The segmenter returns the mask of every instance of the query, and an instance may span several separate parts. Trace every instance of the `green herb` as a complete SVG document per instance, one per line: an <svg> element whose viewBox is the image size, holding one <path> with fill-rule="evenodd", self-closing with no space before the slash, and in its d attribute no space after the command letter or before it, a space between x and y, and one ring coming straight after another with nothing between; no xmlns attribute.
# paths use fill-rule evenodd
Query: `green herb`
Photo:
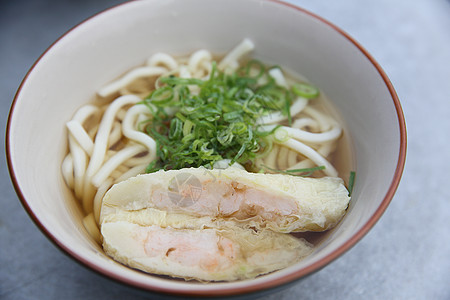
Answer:
<svg viewBox="0 0 450 300"><path fill-rule="evenodd" d="M293 175L302 176L310 176L316 171L325 169L325 166L319 166L310 168L296 169L280 170L271 168L267 166L263 165L263 167L271 171L278 173ZM299 174L293 174L295 173L301 173Z"/></svg>
<svg viewBox="0 0 450 300"><path fill-rule="evenodd" d="M355 180L356 172L352 171L350 173L348 186L349 196L351 196L353 189Z"/></svg>
<svg viewBox="0 0 450 300"><path fill-rule="evenodd" d="M308 99L312 99L318 97L319 95L319 89L309 84L305 83L297 83L292 86L292 91L297 95Z"/></svg>
<svg viewBox="0 0 450 300"><path fill-rule="evenodd" d="M207 165L212 165L217 161L224 159L231 159L230 164L237 162L243 165L249 170L256 170L255 159L267 155L272 147L272 141L268 136L273 134L278 127L268 132L263 130L261 125L257 125L257 120L266 115L279 111L286 115L291 124L290 107L295 93L280 86L268 75L268 69L258 61L252 60L233 74L227 74L217 69L214 61L209 79L188 79L171 76L158 79L163 86L152 92L143 102L152 112L152 118L142 124L145 132L155 139L157 146L157 160L148 166L147 172L153 172L162 169L178 169L186 167L197 167ZM173 109L177 112L172 116L166 112ZM189 88L195 88L194 92Z"/></svg>

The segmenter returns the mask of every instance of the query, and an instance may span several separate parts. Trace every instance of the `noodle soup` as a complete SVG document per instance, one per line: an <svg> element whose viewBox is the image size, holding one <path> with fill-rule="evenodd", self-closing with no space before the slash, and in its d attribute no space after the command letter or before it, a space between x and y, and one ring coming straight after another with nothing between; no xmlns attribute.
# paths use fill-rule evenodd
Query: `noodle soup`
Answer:
<svg viewBox="0 0 450 300"><path fill-rule="evenodd" d="M239 168L252 173L279 174L286 176L306 176L314 178L339 177L348 183L349 173L354 169L349 143L342 120L328 99L317 89L299 76L292 76L279 67L268 67L257 61L249 60L247 54L254 48L251 41L245 40L222 58L214 57L208 50L199 50L188 56L176 58L164 53L157 53L150 57L145 65L135 68L99 90L95 102L79 109L67 124L69 145L69 151L62 164L62 172L66 183L80 202L86 215L84 221L87 230L100 245L104 239L99 229L102 225L105 194L116 184L143 173L152 173L158 170L173 170L204 167L211 169ZM323 227L318 233L294 233L300 242L306 238L305 245L317 244L324 238ZM162 271L154 273L186 278L191 276ZM206 89L210 93L202 103L193 103L200 99ZM276 233L274 239L285 239L285 233ZM242 228L233 223L230 227L239 232ZM175 247L169 247L165 256L174 251ZM161 233L167 237L171 234L167 230ZM216 280L235 280L234 274L230 279L211 279ZM262 229L261 234L273 234ZM206 276L193 278L208 280ZM283 267L279 266L267 273Z"/></svg>

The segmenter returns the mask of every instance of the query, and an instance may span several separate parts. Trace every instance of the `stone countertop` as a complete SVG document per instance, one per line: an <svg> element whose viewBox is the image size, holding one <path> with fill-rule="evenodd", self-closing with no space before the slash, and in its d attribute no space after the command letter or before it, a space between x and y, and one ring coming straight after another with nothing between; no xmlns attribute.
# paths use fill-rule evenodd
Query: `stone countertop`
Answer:
<svg viewBox="0 0 450 300"><path fill-rule="evenodd" d="M267 296L268 300L300 299L450 299L450 188L450 174L447 169L450 163L450 0L391 1L325 0L320 1L292 0L290 2L303 7L329 20L358 40L379 62L390 78L399 96L406 118L408 134L408 154L402 181L390 206L377 224L356 246L326 267L283 291ZM15 194L4 159L1 164L0 233L0 299L124 299L128 297L147 299L143 294L105 278L81 266L59 251L38 229L29 218ZM5 127L10 106L15 93L27 71L43 51L64 32L88 17L121 1L102 0L88 1L17 0L0 2L0 113Z"/></svg>

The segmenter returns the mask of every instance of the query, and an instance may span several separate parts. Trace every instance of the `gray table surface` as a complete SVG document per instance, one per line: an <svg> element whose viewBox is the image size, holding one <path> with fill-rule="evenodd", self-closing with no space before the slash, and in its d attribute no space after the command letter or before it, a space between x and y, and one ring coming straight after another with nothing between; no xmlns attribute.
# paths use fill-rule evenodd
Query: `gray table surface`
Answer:
<svg viewBox="0 0 450 300"><path fill-rule="evenodd" d="M450 174L448 170L450 163L450 0L399 0L395 1L325 0L320 1L292 0L292 2L324 17L340 27L360 42L382 66L392 81L402 103L407 122L408 136L408 157L402 181L390 206L375 227L352 249L322 270L298 282L288 289L265 297L272 300L291 299L450 299ZM34 225L20 204L10 181L5 158L1 161L0 234L0 299L147 299L145 295L103 277L81 266L59 251ZM2 126L6 126L9 109L16 90L27 71L43 51L64 32L91 15L120 2L116 0L77 1L69 0L10 1L0 0L0 109Z"/></svg>

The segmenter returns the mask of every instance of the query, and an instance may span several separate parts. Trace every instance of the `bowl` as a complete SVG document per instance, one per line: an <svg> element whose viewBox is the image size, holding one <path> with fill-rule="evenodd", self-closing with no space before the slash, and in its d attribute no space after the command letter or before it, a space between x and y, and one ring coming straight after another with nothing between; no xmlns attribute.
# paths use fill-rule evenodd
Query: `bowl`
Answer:
<svg viewBox="0 0 450 300"><path fill-rule="evenodd" d="M143 290L178 296L229 296L268 291L291 283L324 267L352 247L374 226L389 204L399 183L405 162L406 140L405 122L399 100L390 81L379 65L361 45L340 29L322 18L293 5L271 0L211 0L165 1L149 0L124 3L93 16L69 31L58 40L40 57L27 74L19 88L12 105L7 126L7 159L12 180L20 200L32 219L49 239L78 262L107 277ZM186 54L201 48L208 48L214 53L223 53L245 38L250 38L255 44L254 58L280 65L302 74L326 93L345 121L351 141L356 174L356 179L351 202L345 217L309 257L285 269L249 280L234 282L207 283L188 282L150 275L126 267L110 259L86 231L82 223L83 214L63 180L60 165L67 149L65 124L79 107L90 102L98 89L132 67L142 64L153 53L160 51L176 54Z"/></svg>

